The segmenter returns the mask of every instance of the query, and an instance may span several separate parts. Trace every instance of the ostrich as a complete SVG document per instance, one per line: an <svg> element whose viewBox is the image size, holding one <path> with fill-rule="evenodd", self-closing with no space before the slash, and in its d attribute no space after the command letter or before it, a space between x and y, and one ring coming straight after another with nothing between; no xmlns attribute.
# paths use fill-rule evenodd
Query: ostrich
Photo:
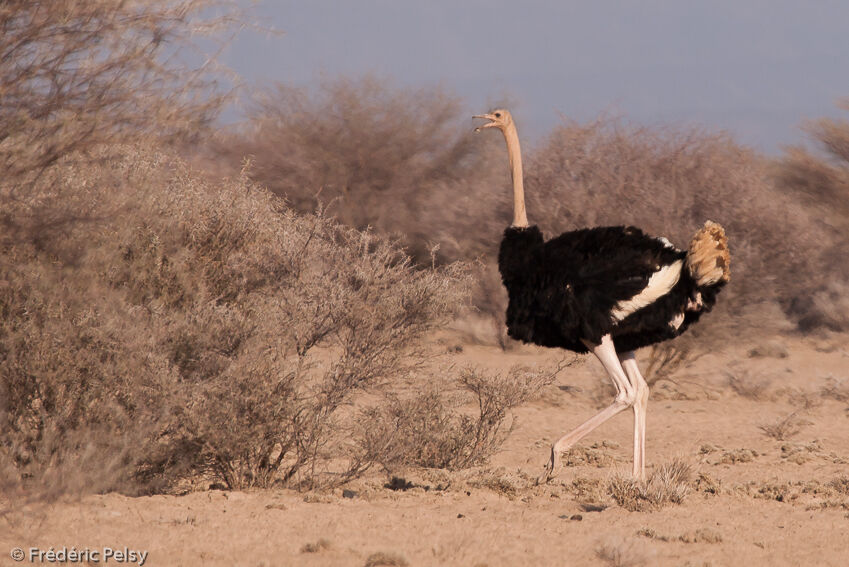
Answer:
<svg viewBox="0 0 849 567"><path fill-rule="evenodd" d="M631 226L598 227L575 230L545 241L539 228L528 224L524 199L522 164L518 135L512 116L506 109L474 116L489 121L475 129L499 128L506 140L513 184L514 221L505 231L500 245L498 266L509 297L506 318L509 337L546 347L558 347L581 353L591 352L597 357L615 385L617 393L611 404L555 442L540 482L546 482L556 474L560 455L601 424L628 407L634 411L634 478L645 479L645 423L649 388L636 363L635 349L679 336L715 304L717 294L729 280L729 254L725 232L719 224L709 221L695 234L686 252L676 248L665 238L654 238Z"/></svg>

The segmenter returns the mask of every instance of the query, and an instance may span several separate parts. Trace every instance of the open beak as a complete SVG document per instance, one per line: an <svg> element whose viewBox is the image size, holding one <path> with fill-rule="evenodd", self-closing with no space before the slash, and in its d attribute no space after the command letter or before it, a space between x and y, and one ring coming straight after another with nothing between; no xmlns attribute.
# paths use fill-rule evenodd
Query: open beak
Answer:
<svg viewBox="0 0 849 567"><path fill-rule="evenodd" d="M483 129L493 127L495 126L495 119L493 115L489 114L485 114L481 115L474 115L473 118L480 119L485 119L491 121L487 123L475 128L474 132L479 132Z"/></svg>

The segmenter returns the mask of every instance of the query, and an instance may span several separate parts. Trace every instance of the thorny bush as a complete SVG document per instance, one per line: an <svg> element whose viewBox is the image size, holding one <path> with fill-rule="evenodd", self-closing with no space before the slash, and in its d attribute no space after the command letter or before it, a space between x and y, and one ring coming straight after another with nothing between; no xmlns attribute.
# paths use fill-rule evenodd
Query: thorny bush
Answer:
<svg viewBox="0 0 849 567"><path fill-rule="evenodd" d="M242 179L216 184L204 182L179 163L171 163L158 153L126 151L127 157L104 166L84 167L72 161L49 168L29 200L18 201L12 214L25 216L33 208L52 203L55 213L81 219L57 232L38 232L39 238L0 238L0 447L4 487L20 494L118 489L134 492L160 490L205 478L235 488L283 483L300 487L339 481L356 472L361 462L333 469L329 463L349 459L336 444L344 429L341 409L354 394L407 375L428 359L420 338L454 313L465 297L469 279L464 267L456 264L419 271L390 239L340 226L319 214L297 215L265 191Z"/></svg>

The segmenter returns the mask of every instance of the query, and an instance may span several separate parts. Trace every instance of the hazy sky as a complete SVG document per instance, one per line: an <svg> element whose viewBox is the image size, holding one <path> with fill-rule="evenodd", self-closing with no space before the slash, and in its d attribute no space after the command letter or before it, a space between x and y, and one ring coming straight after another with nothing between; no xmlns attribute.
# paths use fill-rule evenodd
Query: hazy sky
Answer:
<svg viewBox="0 0 849 567"><path fill-rule="evenodd" d="M646 0L635 1L483 0L267 0L257 7L262 21L286 32L280 38L244 33L229 50L224 60L251 83L279 81L298 86L314 84L322 76L358 76L370 72L394 79L399 86L440 85L463 97L471 112L485 111L491 103L510 99L523 138L535 139L561 120L560 114L583 121L606 111L642 124L698 124L712 130L727 129L740 141L769 152L803 139L798 127L805 118L848 115L834 107L835 100L849 95L849 3L845 0L732 0L728 1Z"/></svg>

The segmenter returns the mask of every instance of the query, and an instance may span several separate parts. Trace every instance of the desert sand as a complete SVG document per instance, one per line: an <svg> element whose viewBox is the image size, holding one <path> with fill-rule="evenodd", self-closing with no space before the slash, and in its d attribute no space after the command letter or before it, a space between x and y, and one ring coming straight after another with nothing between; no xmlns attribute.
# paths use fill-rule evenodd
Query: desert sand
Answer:
<svg viewBox="0 0 849 567"><path fill-rule="evenodd" d="M561 474L544 487L532 482L541 471L551 442L594 412L606 398L606 379L597 360L582 356L534 401L516 411L517 426L499 453L486 466L463 472L409 471L392 485L386 473L377 470L342 489L307 493L288 490L237 492L206 490L179 496L128 497L116 494L90 496L9 515L0 537L4 564L16 564L7 555L12 548L125 549L147 551L146 565L328 566L333 565L466 565L471 566L554 565L846 565L849 561L849 361L846 337L810 338L784 336L759 345L729 346L720 353L701 356L654 386L648 412L648 473L677 458L692 467L684 501L632 512L617 504L607 489L612 478L630 472L632 413L625 411L594 432L566 456ZM528 366L552 364L564 353L523 346L505 352L495 346L463 345L454 362L496 368L519 364Z"/></svg>

